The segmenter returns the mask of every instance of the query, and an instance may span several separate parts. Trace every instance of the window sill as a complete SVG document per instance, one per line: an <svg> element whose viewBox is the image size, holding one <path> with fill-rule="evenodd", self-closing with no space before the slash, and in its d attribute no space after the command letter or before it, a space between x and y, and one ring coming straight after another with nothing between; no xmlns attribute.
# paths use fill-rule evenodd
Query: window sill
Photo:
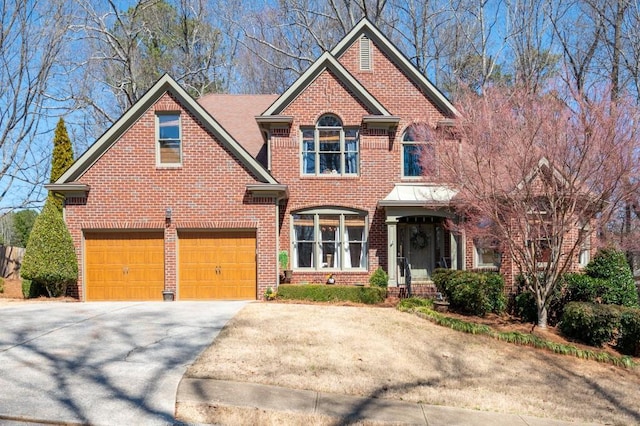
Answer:
<svg viewBox="0 0 640 426"><path fill-rule="evenodd" d="M183 165L181 164L157 164L156 167L156 169L164 170L179 169L183 168Z"/></svg>
<svg viewBox="0 0 640 426"><path fill-rule="evenodd" d="M360 178L360 175L355 174L351 175L347 175L331 174L327 173L329 174L311 175L300 175L301 180L302 179L332 179L337 180L342 179L349 180L356 179Z"/></svg>
<svg viewBox="0 0 640 426"><path fill-rule="evenodd" d="M338 273L342 274L357 273L368 273L368 270L364 268L339 269L333 268L317 269L307 268L299 268L293 269L293 273L306 273L329 274L333 274Z"/></svg>

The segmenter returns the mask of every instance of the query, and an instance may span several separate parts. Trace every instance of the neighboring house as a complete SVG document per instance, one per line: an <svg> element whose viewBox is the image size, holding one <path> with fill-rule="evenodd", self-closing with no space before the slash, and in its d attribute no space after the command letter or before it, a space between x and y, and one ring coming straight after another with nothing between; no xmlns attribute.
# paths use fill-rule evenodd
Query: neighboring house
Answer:
<svg viewBox="0 0 640 426"><path fill-rule="evenodd" d="M448 128L458 113L450 103L374 25L363 19L333 50L326 52L282 95L208 95L195 102L170 76L164 76L86 151L58 181L46 187L65 196L65 219L76 246L80 270L75 296L83 300L161 300L163 291L173 292L178 300L207 299L256 299L279 282L278 252L288 250L294 283L324 283L328 274L333 274L338 284L365 284L379 265L388 271L391 290L405 281L405 265L411 265L414 288L431 292L430 275L437 266L461 269L494 266L494 253L477 249L473 243L445 228L445 221L456 217L449 201L457 194L438 167L438 154L445 148L425 138L423 129Z"/></svg>

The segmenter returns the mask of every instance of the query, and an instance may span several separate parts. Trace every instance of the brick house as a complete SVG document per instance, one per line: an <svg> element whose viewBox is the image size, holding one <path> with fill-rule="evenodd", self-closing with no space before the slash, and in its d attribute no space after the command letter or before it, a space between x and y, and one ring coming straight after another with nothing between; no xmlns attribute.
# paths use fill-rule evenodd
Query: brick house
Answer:
<svg viewBox="0 0 640 426"><path fill-rule="evenodd" d="M196 101L168 76L164 76L86 151L60 179L46 188L65 196L65 219L76 246L80 273L74 295L83 300L161 300L164 292L172 292L178 300L207 299L255 299L279 283L278 253L288 251L293 283L324 283L328 274L333 274L338 284L366 284L371 273L381 265L388 273L392 292L405 282L405 265L411 265L414 288L431 291L430 275L437 266L461 269L494 266L495 256L490 250L480 250L462 236L447 231L444 220L456 218L450 203L456 193L437 168L438 151L445 148L420 137L419 127L447 129L458 113L452 105L375 26L365 19L358 23L333 50L326 52L282 95L208 95ZM418 159L431 158L432 165Z"/></svg>

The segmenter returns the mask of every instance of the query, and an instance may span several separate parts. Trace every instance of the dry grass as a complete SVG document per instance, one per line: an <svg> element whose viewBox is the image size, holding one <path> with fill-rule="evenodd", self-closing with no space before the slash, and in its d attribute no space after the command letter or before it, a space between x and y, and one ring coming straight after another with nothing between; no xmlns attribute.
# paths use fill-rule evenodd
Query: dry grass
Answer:
<svg viewBox="0 0 640 426"><path fill-rule="evenodd" d="M189 377L242 381L319 391L404 400L423 403L554 418L571 421L616 424L640 424L640 372L499 342L486 337L463 334L433 324L418 317L388 308L355 307L266 303L255 303L247 306L232 320L215 341L187 371Z"/></svg>

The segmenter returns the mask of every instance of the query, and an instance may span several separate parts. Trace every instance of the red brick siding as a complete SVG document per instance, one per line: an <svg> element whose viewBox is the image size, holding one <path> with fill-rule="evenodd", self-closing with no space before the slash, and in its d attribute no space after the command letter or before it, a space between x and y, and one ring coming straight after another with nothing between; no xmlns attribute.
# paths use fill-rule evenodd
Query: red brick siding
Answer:
<svg viewBox="0 0 640 426"><path fill-rule="evenodd" d="M258 298L270 286L276 284L276 236L274 227L276 210L273 200L255 199L246 192L246 185L257 181L221 143L205 130L201 123L166 93L155 105L143 114L79 180L91 188L85 203L68 203L65 209L65 217L76 247L80 268L80 279L74 295L83 298L83 275L82 230L87 229L165 228L165 288L174 291L177 285L176 254L177 228L257 229L257 264ZM183 165L178 168L161 168L156 166L155 111L181 111L183 154ZM172 222L165 227L165 208L172 208Z"/></svg>
<svg viewBox="0 0 640 426"><path fill-rule="evenodd" d="M281 114L295 117L289 132L280 130L271 133L271 171L278 181L289 186L289 200L282 206L281 217L280 248L288 250L292 255L291 238L291 213L297 210L321 206L332 206L358 209L368 212L369 240L369 267L367 273L344 271L333 273L337 283L342 284L368 283L369 274L379 266L387 267L387 232L384 209L377 207L377 203L386 196L401 179L401 134L406 126L415 122L427 122L434 126L437 121L444 117L402 72L376 49L374 53L374 70L366 73L356 72L350 62L354 57L353 46L340 60L381 103L393 114L401 117L399 131L362 127L362 117L371 114L330 72L325 71L300 94ZM300 126L314 126L319 117L327 113L332 113L340 117L345 126L360 126L360 175L355 177L301 176ZM328 272L294 271L293 282L324 283Z"/></svg>

